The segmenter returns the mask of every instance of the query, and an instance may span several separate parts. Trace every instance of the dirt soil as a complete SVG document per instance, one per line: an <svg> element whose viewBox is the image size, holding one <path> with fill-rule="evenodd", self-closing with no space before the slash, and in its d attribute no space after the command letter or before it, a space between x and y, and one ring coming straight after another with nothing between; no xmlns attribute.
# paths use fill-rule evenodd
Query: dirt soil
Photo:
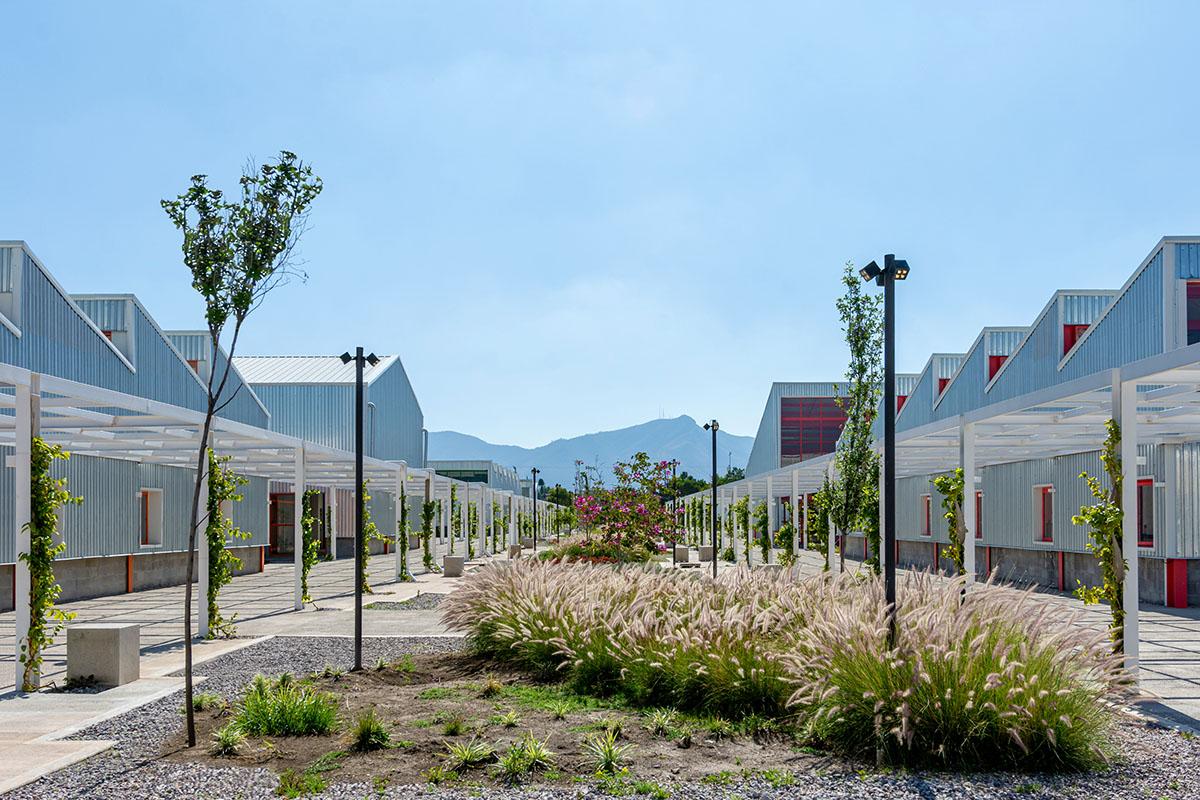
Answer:
<svg viewBox="0 0 1200 800"><path fill-rule="evenodd" d="M797 774L812 771L831 773L854 771L855 766L836 758L802 751L789 739L773 735L756 742L750 735L716 741L700 730L687 742L653 735L645 726L645 717L635 712L607 706L601 701L581 702L560 721L546 707L546 691L555 687L466 654L413 656L410 669L369 669L336 677L314 677L313 686L334 693L340 701L340 732L325 736L248 739L238 756L214 757L203 747L187 750L182 732L165 744L163 758L175 761L199 761L216 766L265 766L279 773L289 768L301 773L327 754L345 751L342 757L323 759L321 775L328 783L386 781L387 785L421 784L429 768L445 763L448 741L468 742L474 737L501 752L529 731L556 753L553 772L529 776L528 784L567 784L593 775L593 767L583 753L583 742L606 720L622 720L622 739L634 746L627 763L631 776L664 784L681 781L720 780L721 774L766 771ZM393 747L364 754L350 751L347 731L359 713L373 707L389 726ZM198 741L210 742L213 731L229 722L230 707L196 712ZM462 781L495 784L491 768L487 764L459 774ZM455 736L445 735L446 721L461 717L464 731ZM521 720L515 727L505 727L496 716L515 711ZM489 678L496 678L503 687L491 696L483 697Z"/></svg>

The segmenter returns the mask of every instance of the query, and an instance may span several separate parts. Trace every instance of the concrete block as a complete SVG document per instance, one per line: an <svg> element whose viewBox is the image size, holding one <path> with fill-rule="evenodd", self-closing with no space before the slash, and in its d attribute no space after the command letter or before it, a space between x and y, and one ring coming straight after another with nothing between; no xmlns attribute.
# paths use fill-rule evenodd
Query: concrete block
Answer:
<svg viewBox="0 0 1200 800"><path fill-rule="evenodd" d="M507 551L509 559L516 559L522 554L522 545L516 544L508 545Z"/></svg>
<svg viewBox="0 0 1200 800"><path fill-rule="evenodd" d="M521 547L525 549L532 549L534 546L534 541L532 537L522 537L520 540Z"/></svg>
<svg viewBox="0 0 1200 800"><path fill-rule="evenodd" d="M67 631L67 679L86 679L92 675L100 685L119 686L137 680L140 674L140 626L120 623L88 623L68 626Z"/></svg>
<svg viewBox="0 0 1200 800"><path fill-rule="evenodd" d="M703 545L698 548L699 554L699 561L704 562L711 562L713 559L713 547L710 545Z"/></svg>
<svg viewBox="0 0 1200 800"><path fill-rule="evenodd" d="M446 577L460 577L463 575L465 563L465 557L461 556L452 556L448 555L443 557L443 575Z"/></svg>
<svg viewBox="0 0 1200 800"><path fill-rule="evenodd" d="M690 548L685 545L674 545L674 560L678 563L684 563L688 562L690 555Z"/></svg>

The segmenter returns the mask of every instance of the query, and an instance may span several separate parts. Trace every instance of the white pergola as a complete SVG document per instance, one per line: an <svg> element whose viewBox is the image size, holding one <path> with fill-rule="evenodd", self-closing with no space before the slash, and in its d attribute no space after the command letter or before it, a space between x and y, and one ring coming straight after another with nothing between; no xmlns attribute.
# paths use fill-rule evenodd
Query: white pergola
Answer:
<svg viewBox="0 0 1200 800"><path fill-rule="evenodd" d="M1109 418L1118 421L1122 434L1120 450L1123 476L1122 508L1136 509L1138 444L1164 445L1200 441L1200 343L1139 360L923 425L897 433L897 477L920 476L963 468L965 485L974 487L979 468L1006 463L1043 459L1100 449L1107 434L1105 426ZM789 496L796 517L807 494L817 491L833 466L833 455L826 455L718 487L718 502L723 513L737 497L769 498L773 514L776 498ZM1124 585L1126 667L1135 675L1138 661L1138 570L1128 569ZM1137 553L1137 521L1134 513L1123 515L1122 553ZM967 541L974 541L975 491L964 491L963 513ZM975 565L974 547L965 548L966 580L973 580ZM1167 480L1167 492L1176 492L1175 481ZM892 559L894 554L884 552L881 559ZM711 497L711 491L693 496Z"/></svg>
<svg viewBox="0 0 1200 800"><path fill-rule="evenodd" d="M0 444L14 448L8 465L15 469L15 589L18 600L15 611L17 649L28 634L31 610L29 605L30 573L19 555L29 550L31 505L31 442L35 435L72 453L194 469L199 452L204 422L203 412L40 373L0 363L0 387L11 388L11 393L0 394ZM207 444L214 453L231 458L230 465L238 474L292 483L298 495L307 487L355 490L355 454L217 416L213 421ZM406 480L433 476L432 470L411 469L403 462L363 457L363 478L394 492L397 498ZM197 547L199 597L207 594L208 547ZM295 547L294 608L301 609L301 563L303 548ZM207 603L197 602L198 634L208 635ZM294 503L294 531L302 530L303 503ZM21 683L21 664L17 664L17 686ZM397 552L397 572L405 554ZM201 531L207 521L199 520Z"/></svg>

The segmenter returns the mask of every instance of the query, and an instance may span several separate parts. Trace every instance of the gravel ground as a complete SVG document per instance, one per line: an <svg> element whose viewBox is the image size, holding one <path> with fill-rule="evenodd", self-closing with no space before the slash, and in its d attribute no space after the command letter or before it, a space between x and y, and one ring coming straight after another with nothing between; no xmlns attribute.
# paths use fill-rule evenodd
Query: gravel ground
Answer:
<svg viewBox="0 0 1200 800"><path fill-rule="evenodd" d="M432 610L438 607L447 595L436 593L421 593L410 599L401 601L377 601L364 607L369 610L392 610L411 611Z"/></svg>
<svg viewBox="0 0 1200 800"><path fill-rule="evenodd" d="M722 786L672 783L666 774L659 780L678 800L716 800L733 797L760 800L791 798L901 798L983 800L1006 798L1082 798L1104 800L1200 798L1200 739L1129 721L1118 729L1125 760L1107 773L1088 775L1037 775L905 773L880 773L864 770L855 775L837 771L800 775L792 786L772 787L758 778ZM274 775L266 769L222 768L157 761L163 742L182 727L179 693L88 729L70 738L115 739L120 743L113 749L3 796L11 800L59 800L63 798L162 800L241 798L245 800L276 800ZM287 669L299 675L331 665L348 668L352 653L348 639L280 637L218 658L198 670L213 676L201 688L232 696L256 673L276 674ZM584 786L553 790L488 788L436 789L426 786L390 787L381 795L365 784L334 784L317 797L332 800L362 800L366 798L483 798L493 800L521 797L550 800L600 795L596 787ZM364 663L382 657L393 659L404 653L446 653L461 647L461 640L439 637L364 639Z"/></svg>

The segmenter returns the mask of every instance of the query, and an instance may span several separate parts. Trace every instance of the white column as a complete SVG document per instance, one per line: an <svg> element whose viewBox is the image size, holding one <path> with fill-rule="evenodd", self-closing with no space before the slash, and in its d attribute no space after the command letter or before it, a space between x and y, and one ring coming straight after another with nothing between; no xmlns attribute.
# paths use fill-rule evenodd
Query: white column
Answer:
<svg viewBox="0 0 1200 800"><path fill-rule="evenodd" d="M831 512L827 516L827 527L828 531L827 540L827 563L831 570L834 563L836 532L833 522L833 518Z"/></svg>
<svg viewBox="0 0 1200 800"><path fill-rule="evenodd" d="M509 523L505 544L507 546L513 543L513 538L516 527L516 499L510 491L508 498L508 509Z"/></svg>
<svg viewBox="0 0 1200 800"><path fill-rule="evenodd" d="M395 574L397 578L401 577L405 560L408 556L407 542L401 543L400 538L400 523L402 512L402 505L406 502L404 491L407 474L407 466L402 466L395 472L395 500L396 510L395 517L396 521L395 542Z"/></svg>
<svg viewBox="0 0 1200 800"><path fill-rule="evenodd" d="M808 501L808 496L806 492L802 496L802 526L803 536L806 542L807 540L807 523Z"/></svg>
<svg viewBox="0 0 1200 800"><path fill-rule="evenodd" d="M1119 409L1118 423L1121 430L1120 451L1122 475L1122 487L1121 500L1123 512L1121 552L1127 565L1123 587L1124 623L1123 644L1126 669L1136 681L1139 668L1139 570L1136 504L1137 494L1137 405L1136 382L1119 380L1119 370L1114 370L1114 398Z"/></svg>
<svg viewBox="0 0 1200 800"><path fill-rule="evenodd" d="M962 421L959 428L960 436L960 463L963 473L963 496L962 509L964 536L963 549L965 578L968 585L975 581L976 567L975 523L976 515L975 472L975 424Z"/></svg>
<svg viewBox="0 0 1200 800"><path fill-rule="evenodd" d="M770 553L773 542L772 538L776 525L776 519L777 505L773 491L773 479L771 475L768 475L766 481L767 485L766 494L766 498L768 514L766 535L768 539L768 547L767 552Z"/></svg>
<svg viewBox="0 0 1200 800"><path fill-rule="evenodd" d="M211 620L209 620L207 598L210 584L209 577L210 562L207 535L209 491L209 454L206 449L204 460L204 466L201 476L196 530L195 534L197 546L197 591L198 595L197 612L197 629L199 638L209 637Z"/></svg>
<svg viewBox="0 0 1200 800"><path fill-rule="evenodd" d="M31 577L28 564L19 558L21 554L30 552L31 536L27 527L30 523L32 514L32 443L35 427L30 386L17 384L15 388L15 444L13 458L15 481L14 527L15 535L15 653L19 654L15 664L15 685L19 689L23 686L24 669L19 657L21 646L28 638L32 614L30 601ZM38 677L35 672L31 677L36 684Z"/></svg>
<svg viewBox="0 0 1200 800"><path fill-rule="evenodd" d="M304 543L303 539L302 520L304 508L304 495L306 482L305 469L305 451L303 445L294 449L294 530L293 534L294 564L294 610L301 610L303 606L302 579Z"/></svg>
<svg viewBox="0 0 1200 800"><path fill-rule="evenodd" d="M791 474L791 508L793 535L792 536L792 549L793 555L798 555L800 535L803 519L800 515L801 504L799 482L799 471L793 470Z"/></svg>
<svg viewBox="0 0 1200 800"><path fill-rule="evenodd" d="M330 540L329 553L332 560L337 560L338 522L338 516L337 487L328 487L327 494L328 512L330 525L329 536Z"/></svg>

